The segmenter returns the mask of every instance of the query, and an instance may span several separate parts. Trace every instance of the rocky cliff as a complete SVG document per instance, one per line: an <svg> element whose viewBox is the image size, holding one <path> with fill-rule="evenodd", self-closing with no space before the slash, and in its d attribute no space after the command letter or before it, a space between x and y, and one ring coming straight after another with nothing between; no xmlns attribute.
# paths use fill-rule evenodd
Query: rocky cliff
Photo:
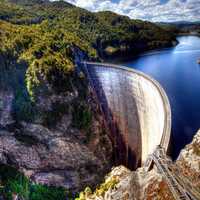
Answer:
<svg viewBox="0 0 200 200"><path fill-rule="evenodd" d="M146 172L144 168L140 168L136 171L132 172L123 166L119 166L114 168L105 178L105 182L98 187L93 194L87 187L80 195L80 200L108 200L112 199L119 200L153 200L157 199L162 200L172 200L174 199L165 179L158 171L155 166L150 172ZM173 162L171 168L176 171L181 180L185 183L186 179L189 187L193 189L199 196L200 192L200 130L194 138L193 141L182 150L177 160Z"/></svg>
<svg viewBox="0 0 200 200"><path fill-rule="evenodd" d="M20 109L27 113L25 107L28 105L23 100L19 99L13 87L7 88L0 86L0 163L9 166L15 167L29 177L35 182L55 186L62 186L73 191L78 191L86 185L94 185L101 180L103 176L110 168L112 161L112 145L104 127L102 117L98 109L87 88L87 83L84 89L87 94L85 98L82 98L83 88L77 88L75 85L72 92L63 92L58 94L48 89L46 93L37 96L32 112L28 114L32 118L20 119L18 115ZM83 83L79 85L85 85ZM14 79L15 77L10 77Z"/></svg>
<svg viewBox="0 0 200 200"><path fill-rule="evenodd" d="M179 167L180 165L181 172L185 178L186 176L194 184L193 187L196 187L200 189L200 131L198 131L198 132L194 137L192 143L188 145L184 148L179 156L178 160L176 162Z"/></svg>

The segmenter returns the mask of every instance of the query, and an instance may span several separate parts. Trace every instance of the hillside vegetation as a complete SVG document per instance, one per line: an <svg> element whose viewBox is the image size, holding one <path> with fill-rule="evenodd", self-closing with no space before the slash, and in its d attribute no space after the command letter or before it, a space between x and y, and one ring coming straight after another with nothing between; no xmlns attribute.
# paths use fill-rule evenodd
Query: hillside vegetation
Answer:
<svg viewBox="0 0 200 200"><path fill-rule="evenodd" d="M200 22L183 22L185 21L181 22L167 23L160 23L158 24L167 31L173 32L177 35L200 35Z"/></svg>
<svg viewBox="0 0 200 200"><path fill-rule="evenodd" d="M11 57L25 61L28 65L28 69L26 73L27 81L27 88L32 96L33 90L41 82L41 78L58 86L60 81L65 75L69 78L74 68L73 62L76 48L81 50L91 57L95 58L98 56L103 58L120 54L124 56L130 53L133 55L142 51L150 49L171 46L173 41L175 40L173 35L158 26L151 23L138 20L131 20L127 17L118 15L110 12L106 12L92 13L83 9L78 8L70 4L63 1L53 2L46 0L1 0L0 7L0 25L1 54L8 63Z"/></svg>

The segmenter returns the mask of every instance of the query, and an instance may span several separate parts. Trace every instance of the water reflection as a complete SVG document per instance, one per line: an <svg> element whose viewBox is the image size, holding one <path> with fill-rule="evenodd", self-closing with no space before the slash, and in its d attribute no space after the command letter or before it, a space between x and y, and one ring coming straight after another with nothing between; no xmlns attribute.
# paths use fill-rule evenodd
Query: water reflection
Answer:
<svg viewBox="0 0 200 200"><path fill-rule="evenodd" d="M179 42L177 46L173 48L160 51L150 52L142 55L136 59L132 61L127 63L122 64L142 71L150 75L156 79L162 85L166 92L169 98L171 106L172 112L172 135L173 155L174 159L178 155L180 151L187 143L191 142L192 138L197 130L200 128L200 65L196 62L200 57L200 38L195 36L184 36L178 38Z"/></svg>

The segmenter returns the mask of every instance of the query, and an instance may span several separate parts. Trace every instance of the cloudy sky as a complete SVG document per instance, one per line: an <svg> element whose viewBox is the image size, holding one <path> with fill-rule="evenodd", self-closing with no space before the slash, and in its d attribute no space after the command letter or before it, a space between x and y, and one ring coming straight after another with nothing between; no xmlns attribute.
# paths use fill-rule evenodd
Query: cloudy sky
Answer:
<svg viewBox="0 0 200 200"><path fill-rule="evenodd" d="M132 18L136 18L153 21L200 21L200 0L65 0L76 5L77 6L85 8L91 11L96 11L109 10L125 15L127 15Z"/></svg>

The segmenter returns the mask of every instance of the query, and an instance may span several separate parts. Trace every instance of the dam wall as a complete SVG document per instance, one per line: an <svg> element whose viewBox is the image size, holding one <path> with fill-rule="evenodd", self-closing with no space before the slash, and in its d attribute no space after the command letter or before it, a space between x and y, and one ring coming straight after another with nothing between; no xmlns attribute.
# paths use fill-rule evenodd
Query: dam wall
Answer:
<svg viewBox="0 0 200 200"><path fill-rule="evenodd" d="M141 72L129 68L108 64L92 63L86 62L84 66L86 70L92 86L96 93L96 95L101 106L106 120L111 131L118 155L118 159L123 160L123 164L136 168L145 162L149 155L153 153L157 146L160 145L167 153L170 140L171 126L171 111L168 99L163 89L158 82Z"/></svg>

